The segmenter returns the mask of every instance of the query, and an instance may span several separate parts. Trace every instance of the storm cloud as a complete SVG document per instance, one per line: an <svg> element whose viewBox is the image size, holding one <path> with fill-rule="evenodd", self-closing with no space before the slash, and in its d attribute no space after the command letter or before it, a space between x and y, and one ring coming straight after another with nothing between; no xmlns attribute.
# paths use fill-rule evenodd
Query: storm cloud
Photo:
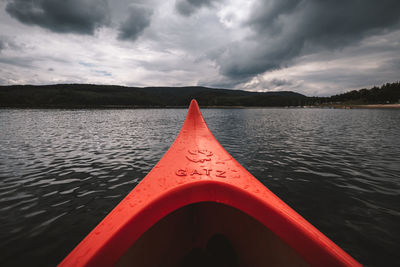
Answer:
<svg viewBox="0 0 400 267"><path fill-rule="evenodd" d="M139 86L183 86L192 85L260 91L290 90L310 95L330 95L353 89L365 88L400 80L400 1L392 0L185 0L0 0L0 84L94 83Z"/></svg>
<svg viewBox="0 0 400 267"><path fill-rule="evenodd" d="M344 1L328 0L324 1L312 0L274 0L272 1L259 1L254 4L251 14L245 24L253 33L243 41L227 45L217 58L221 73L229 77L250 77L268 71L284 67L289 64L298 56L322 50L332 50L355 44L370 34L378 34L389 29L399 28L399 18L400 2L396 0L388 0L378 1L372 0L358 1L354 0Z"/></svg>
<svg viewBox="0 0 400 267"><path fill-rule="evenodd" d="M150 25L153 11L147 7L132 5L129 10L129 14L126 20L122 22L119 28L119 33L118 38L121 40L136 40L144 30L146 28Z"/></svg>
<svg viewBox="0 0 400 267"><path fill-rule="evenodd" d="M50 30L54 32L65 33L93 34L96 29L109 23L109 10L107 0L32 0L28 1L24 0L10 0L6 7L6 11L14 18L23 23L29 25L36 25Z"/></svg>

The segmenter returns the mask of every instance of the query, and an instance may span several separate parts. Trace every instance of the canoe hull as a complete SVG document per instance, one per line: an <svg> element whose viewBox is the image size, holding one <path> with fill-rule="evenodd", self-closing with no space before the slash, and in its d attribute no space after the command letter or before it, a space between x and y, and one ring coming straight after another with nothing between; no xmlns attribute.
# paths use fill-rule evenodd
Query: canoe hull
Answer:
<svg viewBox="0 0 400 267"><path fill-rule="evenodd" d="M239 210L226 205L214 202L202 202L185 206L171 213L156 223L137 240L118 261L116 266L185 266L185 260L190 253L197 249L201 253L197 260L207 259L207 248L212 238L217 235L222 235L228 240L232 247L233 251L224 262L234 262L238 266L252 266L257 267L272 266L309 266L295 251L261 223ZM149 251L152 252L149 258Z"/></svg>

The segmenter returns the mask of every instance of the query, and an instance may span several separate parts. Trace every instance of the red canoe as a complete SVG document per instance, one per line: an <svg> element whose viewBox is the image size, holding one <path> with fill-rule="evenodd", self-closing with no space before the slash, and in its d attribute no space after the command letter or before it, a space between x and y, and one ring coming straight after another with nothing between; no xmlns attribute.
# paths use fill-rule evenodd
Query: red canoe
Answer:
<svg viewBox="0 0 400 267"><path fill-rule="evenodd" d="M197 255L192 251L206 251L213 237L222 236L234 254L235 266L360 266L360 264L320 232L270 191L247 171L225 151L209 130L200 112L197 102L193 99L183 126L177 138L169 150L150 172L59 265L64 266L183 266L189 255Z"/></svg>

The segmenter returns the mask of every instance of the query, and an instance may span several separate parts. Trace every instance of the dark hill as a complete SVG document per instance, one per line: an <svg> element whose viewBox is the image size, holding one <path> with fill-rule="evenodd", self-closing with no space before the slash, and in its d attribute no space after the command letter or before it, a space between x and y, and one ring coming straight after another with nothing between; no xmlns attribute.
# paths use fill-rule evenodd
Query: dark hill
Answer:
<svg viewBox="0 0 400 267"><path fill-rule="evenodd" d="M43 108L79 108L83 107L87 108L108 107L155 107L178 106L187 106L191 99L196 98L201 106L258 106L262 107L273 106L292 106L303 105L308 97L297 93L287 91L279 92L269 92L263 93L238 90L218 89L203 87L148 87L144 88L116 86L77 84L59 84L57 85L48 85L38 86L28 85L0 86L0 107Z"/></svg>
<svg viewBox="0 0 400 267"><path fill-rule="evenodd" d="M363 88L365 89L355 90L341 94L332 96L326 100L332 102L343 102L357 104L381 104L396 103L400 101L400 82L396 82L394 83L387 83L379 87L374 86L373 88L369 89Z"/></svg>

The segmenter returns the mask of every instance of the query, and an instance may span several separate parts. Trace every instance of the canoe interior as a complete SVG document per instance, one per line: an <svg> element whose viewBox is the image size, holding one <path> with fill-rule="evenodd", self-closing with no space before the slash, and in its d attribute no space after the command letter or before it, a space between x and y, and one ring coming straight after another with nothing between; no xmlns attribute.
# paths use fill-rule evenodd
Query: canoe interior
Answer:
<svg viewBox="0 0 400 267"><path fill-rule="evenodd" d="M148 230L131 246L119 260L116 266L217 266L307 266L309 265L291 248L261 223L239 210L226 205L212 202L202 202L183 207L167 215ZM210 247L212 251L213 244L221 247L216 249L216 253L221 257L217 259L209 259ZM218 245L218 237L222 237L222 245ZM228 248L223 248L228 241ZM217 262L222 257L222 262Z"/></svg>

